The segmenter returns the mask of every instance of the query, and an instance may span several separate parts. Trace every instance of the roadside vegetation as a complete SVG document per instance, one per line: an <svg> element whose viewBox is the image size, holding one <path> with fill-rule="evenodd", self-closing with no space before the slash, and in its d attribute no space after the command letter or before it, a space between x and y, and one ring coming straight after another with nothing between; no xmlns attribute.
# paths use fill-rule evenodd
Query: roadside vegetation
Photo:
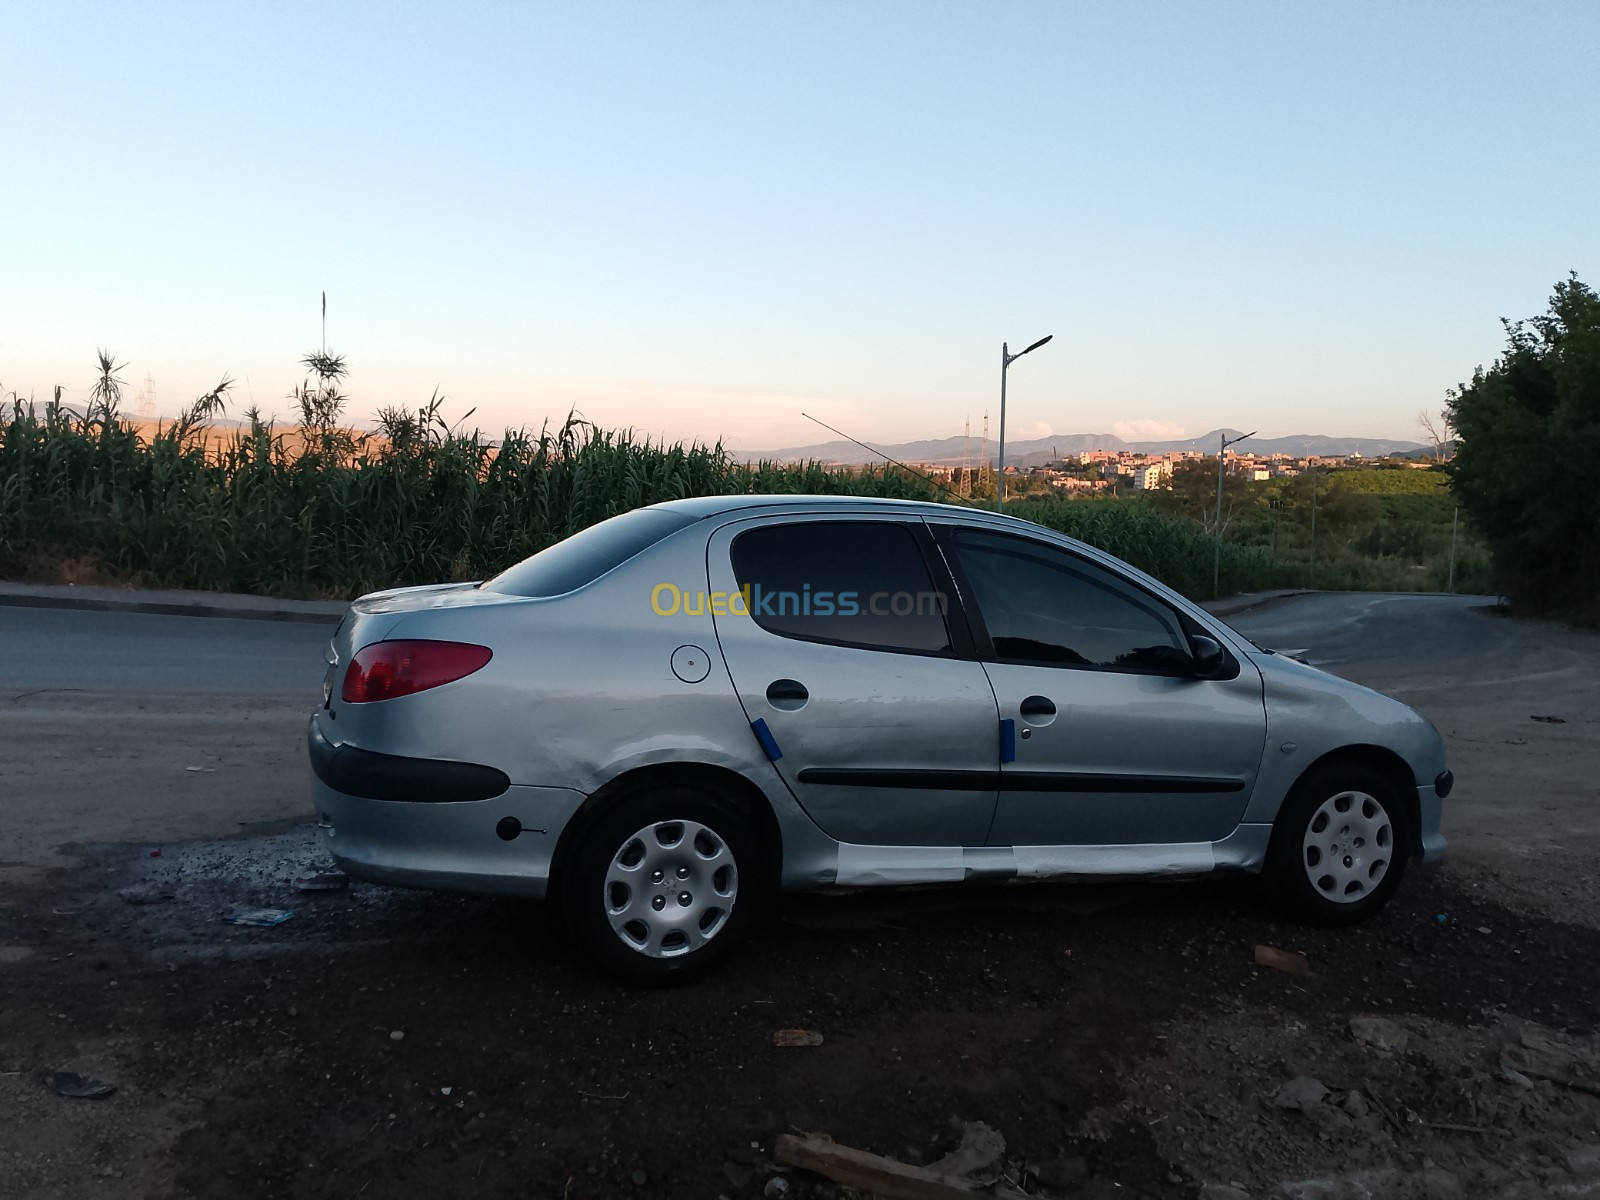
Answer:
<svg viewBox="0 0 1600 1200"><path fill-rule="evenodd" d="M496 442L445 416L442 396L414 408L385 408L371 432L354 431L345 420L347 367L338 355L307 354L305 382L291 393L295 419L281 427L249 408L235 428L218 427L232 395L228 378L173 419L146 430L121 413L123 364L101 351L96 382L81 412L64 403L60 391L42 404L13 395L0 408L0 576L248 592L269 595L346 597L394 585L482 578L599 520L653 501L712 494L834 494L952 500L939 484L898 467L834 470L817 464L739 463L719 444L659 443L569 417L559 425L508 431ZM1290 480L1282 489L1229 481L1217 592L1304 586L1443 589L1452 503L1443 474L1403 471L1354 472L1359 482ZM1215 474L1203 470L1169 499L1070 500L1058 496L1025 497L1008 504L1008 511L1101 547L1194 597L1213 594ZM1487 576L1487 556L1460 543L1455 585L1469 591ZM1373 492L1376 476L1395 477Z"/></svg>
<svg viewBox="0 0 1600 1200"><path fill-rule="evenodd" d="M1436 462L1422 468L1406 465L1309 469L1296 476L1257 481L1225 477L1221 532L1229 543L1266 553L1290 586L1343 590L1491 592L1489 547L1459 506L1445 462ZM1180 465L1170 490L1150 492L1151 503L1162 511L1185 516L1209 533L1216 528L1216 459Z"/></svg>
<svg viewBox="0 0 1600 1200"><path fill-rule="evenodd" d="M1494 551L1494 578L1517 612L1557 615L1600 626L1600 496L1587 469L1600 460L1600 295L1573 275L1556 285L1546 313L1525 321L1505 322L1507 345L1500 357L1450 394L1447 414L1461 445L1450 467L1455 491Z"/></svg>

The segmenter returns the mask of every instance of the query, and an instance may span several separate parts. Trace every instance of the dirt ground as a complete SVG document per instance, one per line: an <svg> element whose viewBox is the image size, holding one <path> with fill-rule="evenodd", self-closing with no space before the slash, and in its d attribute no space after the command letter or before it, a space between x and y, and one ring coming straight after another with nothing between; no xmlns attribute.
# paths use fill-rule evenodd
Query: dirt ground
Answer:
<svg viewBox="0 0 1600 1200"><path fill-rule="evenodd" d="M1244 882L1016 887L785 899L746 949L709 981L665 992L626 992L594 978L564 947L542 905L376 889L296 894L290 881L321 865L299 791L301 717L296 706L262 702L245 714L177 697L5 697L0 753L5 850L0 889L0 1197L838 1196L835 1186L772 1161L779 1134L811 1130L905 1162L928 1163L955 1145L962 1122L984 1121L1006 1139L989 1179L1026 1194L1105 1198L1600 1196L1600 899L1591 865L1600 833L1594 778L1600 759L1600 638L1456 607L1420 618L1374 614L1351 636L1367 653L1329 666L1413 702L1444 731L1461 785L1448 810L1453 854L1439 871L1412 874L1387 910L1358 930L1313 930L1279 920ZM273 929L223 925L219 915L235 903L293 907L295 918ZM68 1098L51 1089L59 1071L116 1084L107 1098ZM1258 943L1305 954L1309 977L1253 965ZM1421 619L1457 653L1419 655L1400 620ZM820 1046L776 1047L773 1033L791 1027L820 1032Z"/></svg>

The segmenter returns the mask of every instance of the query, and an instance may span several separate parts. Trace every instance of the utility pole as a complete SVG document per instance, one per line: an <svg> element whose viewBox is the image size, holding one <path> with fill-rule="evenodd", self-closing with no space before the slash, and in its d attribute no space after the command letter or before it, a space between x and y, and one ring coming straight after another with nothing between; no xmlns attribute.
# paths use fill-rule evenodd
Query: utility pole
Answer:
<svg viewBox="0 0 1600 1200"><path fill-rule="evenodd" d="M1218 595L1220 588L1220 563L1222 528L1222 506L1225 453L1227 447L1253 436L1256 431L1240 435L1232 439L1227 438L1225 434L1219 431L1219 458L1217 482L1213 596Z"/></svg>
<svg viewBox="0 0 1600 1200"><path fill-rule="evenodd" d="M1046 335L1015 355L1009 354L1007 342L1002 344L1002 373L1000 399L1000 415L996 493L996 512L1003 512L1005 455L1006 387L1007 374L1010 363L1053 340L1053 335Z"/></svg>
<svg viewBox="0 0 1600 1200"><path fill-rule="evenodd" d="M1310 574L1309 585L1315 586L1316 535L1317 515L1319 488L1319 475L1312 469L1313 504L1311 521Z"/></svg>
<svg viewBox="0 0 1600 1200"><path fill-rule="evenodd" d="M963 459L960 494L964 497L969 497L971 492L971 457L970 452L971 428L970 416L968 416L965 423L963 443Z"/></svg>
<svg viewBox="0 0 1600 1200"><path fill-rule="evenodd" d="M1454 594L1454 576L1456 556L1457 536L1459 517L1459 505L1455 505L1453 515L1447 587L1447 592Z"/></svg>
<svg viewBox="0 0 1600 1200"><path fill-rule="evenodd" d="M981 445L978 469L978 476L980 481L989 468L988 454L989 450L989 415L986 410L983 417Z"/></svg>

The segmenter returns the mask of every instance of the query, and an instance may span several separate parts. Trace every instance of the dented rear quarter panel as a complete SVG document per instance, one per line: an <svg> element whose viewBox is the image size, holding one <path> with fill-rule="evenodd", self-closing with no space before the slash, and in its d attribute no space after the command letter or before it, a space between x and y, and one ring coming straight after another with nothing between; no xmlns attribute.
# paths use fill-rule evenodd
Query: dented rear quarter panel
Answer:
<svg viewBox="0 0 1600 1200"><path fill-rule="evenodd" d="M357 603L364 612L346 642L346 650L375 640L433 639L477 642L495 651L490 664L464 680L374 705L348 705L333 697L337 740L388 754L481 763L504 771L516 786L571 789L589 796L626 772L664 764L695 763L730 769L762 792L778 818L784 841L785 882L814 884L831 881L836 847L804 814L760 748L741 707L721 655L710 613L660 615L652 609L651 594L658 583L706 588L706 538L718 522L709 519L688 527L576 591L547 599L478 592L462 606L464 586L390 593ZM673 653L686 645L704 651L710 670L700 682L685 682L672 670Z"/></svg>

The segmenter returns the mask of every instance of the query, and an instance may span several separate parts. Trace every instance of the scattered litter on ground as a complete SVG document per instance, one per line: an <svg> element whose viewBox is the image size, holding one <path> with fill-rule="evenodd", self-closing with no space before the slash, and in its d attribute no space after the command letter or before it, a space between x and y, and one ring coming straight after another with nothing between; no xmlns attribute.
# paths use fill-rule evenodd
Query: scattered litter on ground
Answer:
<svg viewBox="0 0 1600 1200"><path fill-rule="evenodd" d="M447 1086L439 1088L441 1095L446 1096L446 1097L450 1096L454 1088Z"/></svg>
<svg viewBox="0 0 1600 1200"><path fill-rule="evenodd" d="M115 1084L72 1072L59 1072L51 1076L49 1085L53 1091L64 1097L92 1099L108 1097L118 1089Z"/></svg>
<svg viewBox="0 0 1600 1200"><path fill-rule="evenodd" d="M403 1040L405 1033L401 1030L394 1030L390 1032L389 1036L391 1040L398 1041Z"/></svg>
<svg viewBox="0 0 1600 1200"><path fill-rule="evenodd" d="M190 773L215 773L216 768L197 766L188 766L183 769Z"/></svg>
<svg viewBox="0 0 1600 1200"><path fill-rule="evenodd" d="M162 852L160 848L150 850L149 857L154 858L158 858L162 857Z"/></svg>
<svg viewBox="0 0 1600 1200"><path fill-rule="evenodd" d="M773 1034L774 1045L780 1047L807 1047L821 1045L824 1039L820 1032L802 1029L780 1029Z"/></svg>
<svg viewBox="0 0 1600 1200"><path fill-rule="evenodd" d="M272 927L283 923L295 916L292 910L240 906L228 911L222 918L226 923L258 927Z"/></svg>
<svg viewBox="0 0 1600 1200"><path fill-rule="evenodd" d="M309 876L298 878L293 882L297 892L306 892L342 890L348 887L350 877L344 872L336 869Z"/></svg>
<svg viewBox="0 0 1600 1200"><path fill-rule="evenodd" d="M1550 715L1533 715L1530 719L1537 722L1552 724L1562 724L1566 723L1566 719L1558 716Z"/></svg>
<svg viewBox="0 0 1600 1200"><path fill-rule="evenodd" d="M914 1166L898 1160L837 1144L825 1135L804 1135L783 1134L778 1139L773 1155L779 1163L814 1172L846 1186L870 1193L885 1200L966 1200L984 1194L1012 1197L1020 1194L1009 1188L980 1189L976 1182L958 1175L942 1174L929 1167Z"/></svg>
<svg viewBox="0 0 1600 1200"><path fill-rule="evenodd" d="M1284 951L1267 945L1257 944L1254 949L1254 963L1258 966L1267 966L1295 976L1309 978L1313 974L1308 960L1305 955L1298 952Z"/></svg>

